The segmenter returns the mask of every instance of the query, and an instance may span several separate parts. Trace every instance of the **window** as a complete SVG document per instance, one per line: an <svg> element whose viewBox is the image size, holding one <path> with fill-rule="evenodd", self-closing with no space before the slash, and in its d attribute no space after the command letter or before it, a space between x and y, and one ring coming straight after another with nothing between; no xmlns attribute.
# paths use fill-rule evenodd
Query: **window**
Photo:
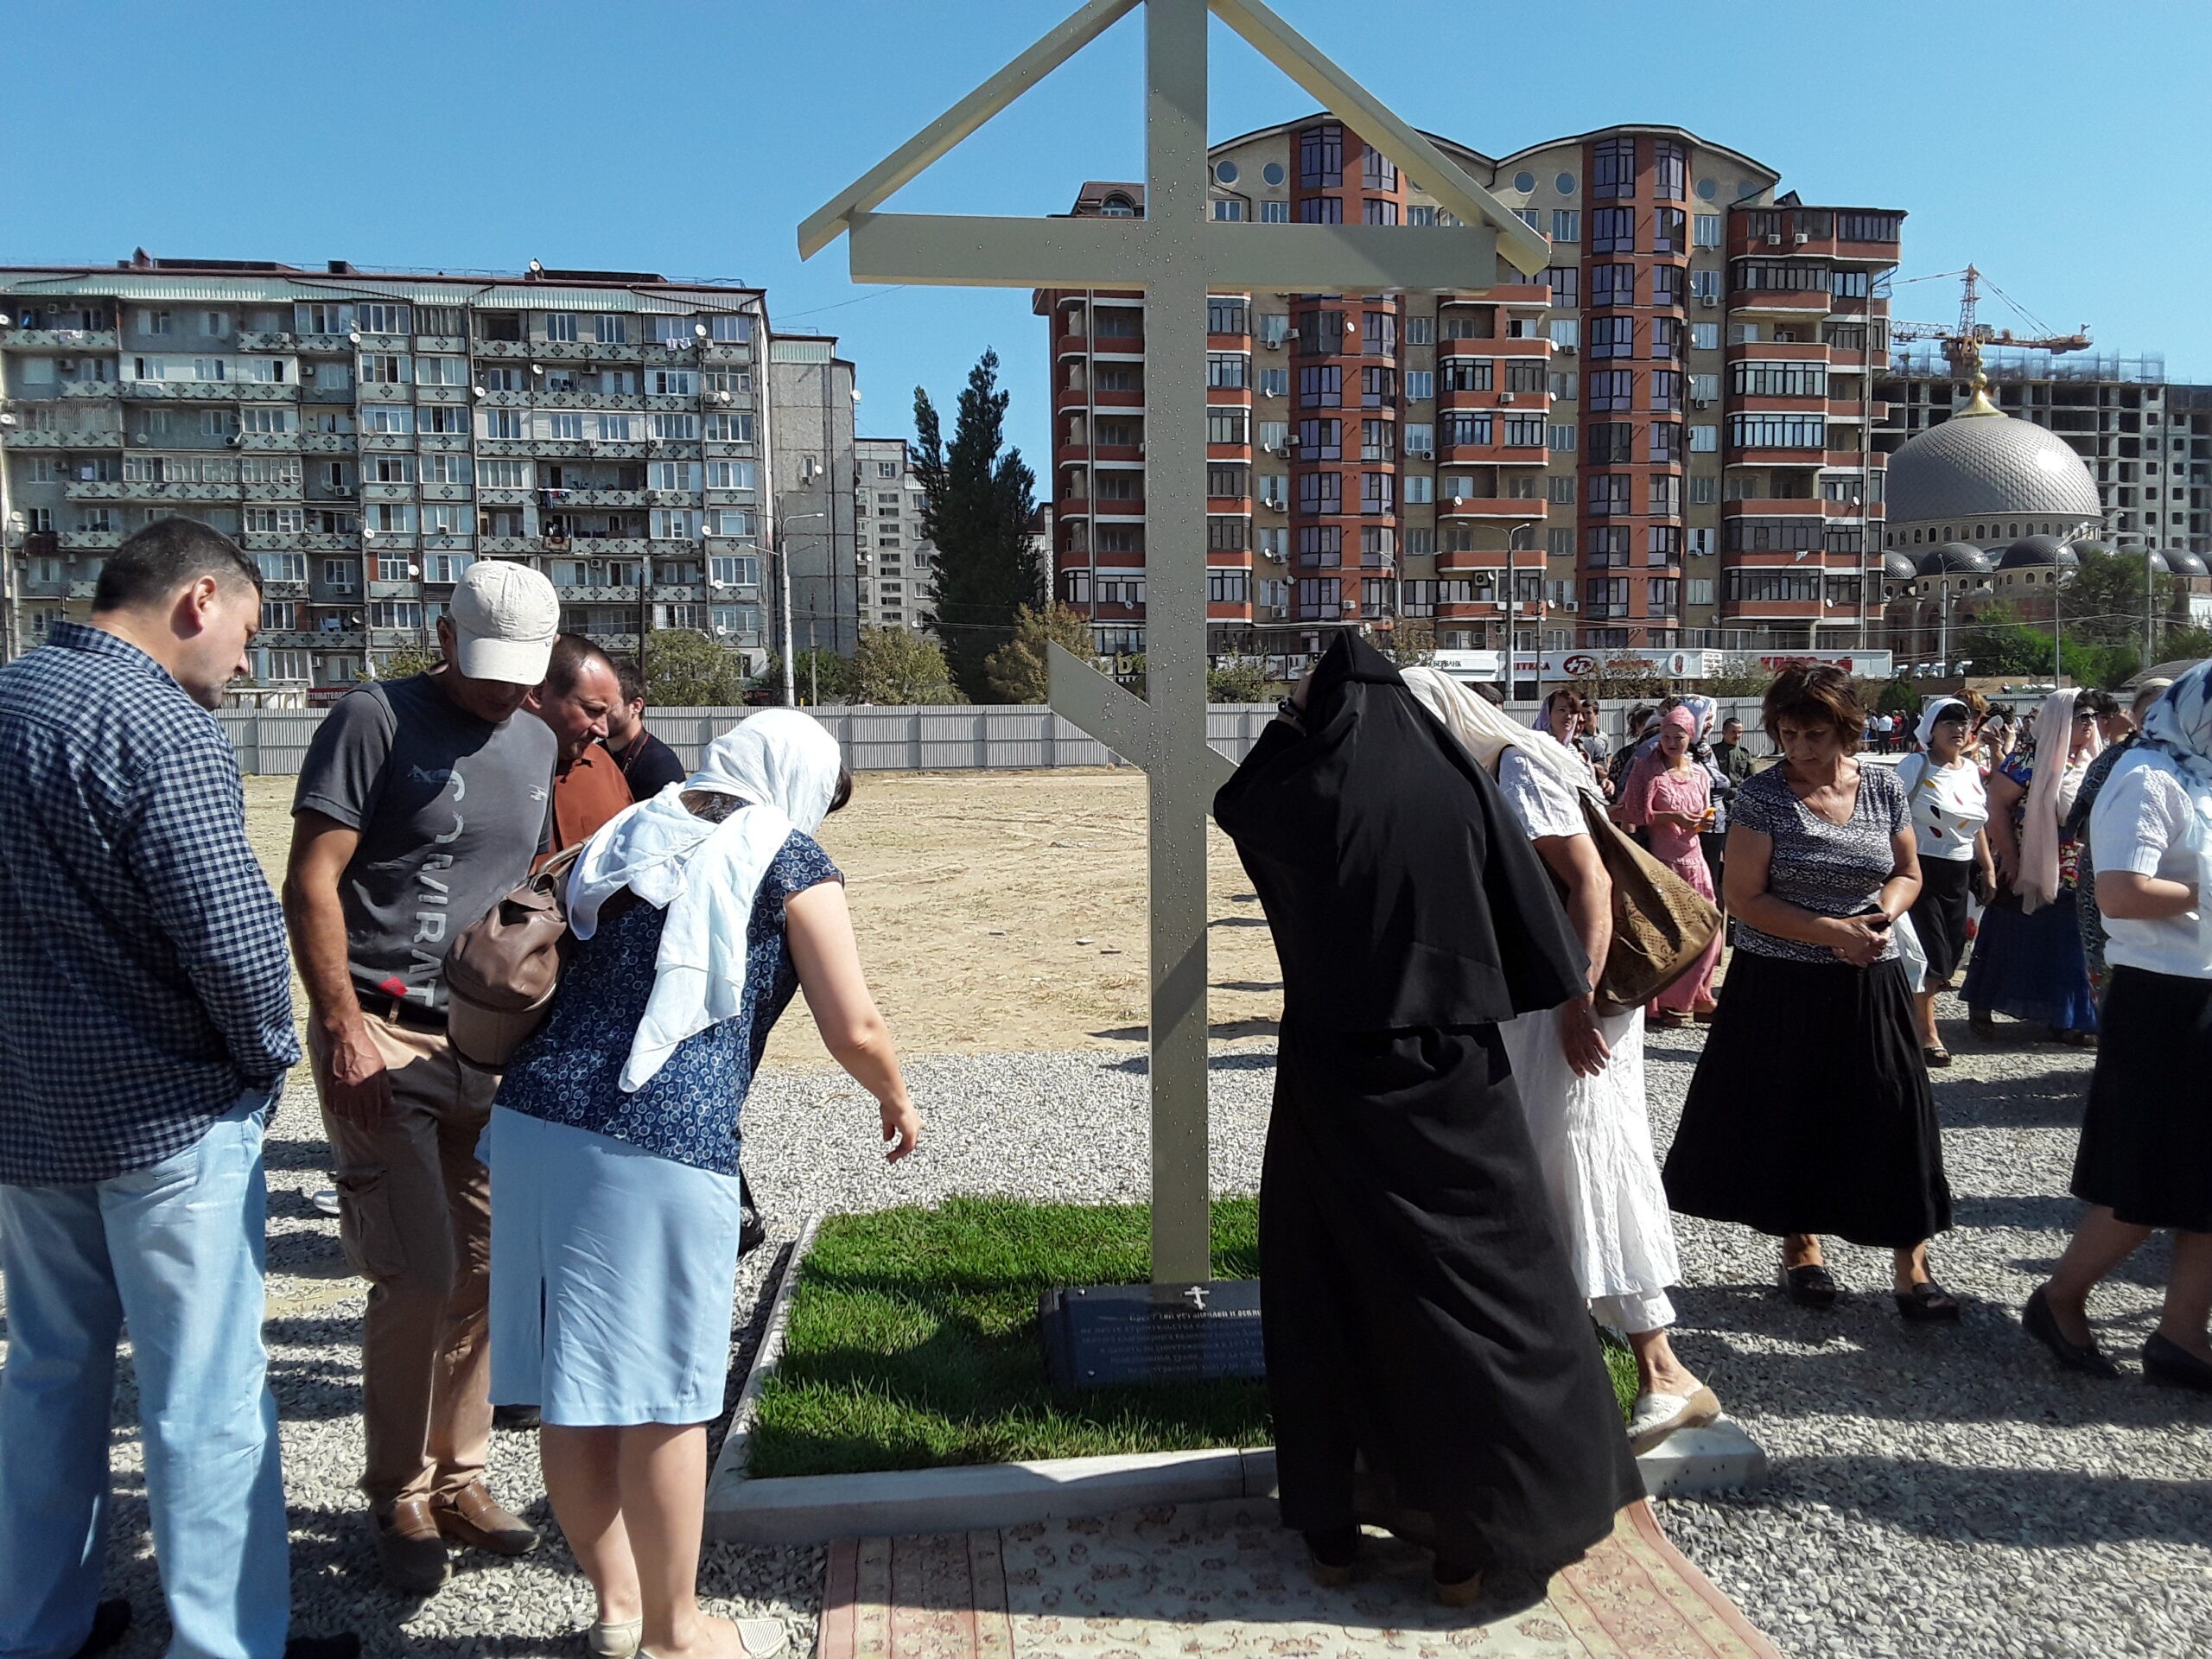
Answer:
<svg viewBox="0 0 2212 1659"><path fill-rule="evenodd" d="M1586 480L1586 510L1592 517L1626 515L1632 511L1631 477L1626 474L1600 474L1590 475Z"/></svg>
<svg viewBox="0 0 2212 1659"><path fill-rule="evenodd" d="M1423 315L1405 318L1404 338L1408 345L1421 346L1433 345L1435 336L1433 317Z"/></svg>
<svg viewBox="0 0 2212 1659"><path fill-rule="evenodd" d="M1300 457L1306 461L1341 459L1340 422L1333 419L1307 419L1299 423L1299 449Z"/></svg>
<svg viewBox="0 0 2212 1659"><path fill-rule="evenodd" d="M1594 252L1631 251L1635 250L1635 213L1631 207L1595 209L1591 215L1590 248Z"/></svg>
<svg viewBox="0 0 2212 1659"><path fill-rule="evenodd" d="M756 463L750 461L717 461L705 462L705 488L712 490L752 491L757 486Z"/></svg>
<svg viewBox="0 0 2212 1659"><path fill-rule="evenodd" d="M426 385L456 387L469 384L467 359L458 356L425 355L416 359L416 384Z"/></svg>
<svg viewBox="0 0 2212 1659"><path fill-rule="evenodd" d="M660 412L650 416L652 438L657 442L696 442L700 436L700 418L696 414L686 413ZM610 420L620 419L624 426L624 439L628 437L629 417L601 416L601 425L604 429ZM602 438L610 435L602 429Z"/></svg>
<svg viewBox="0 0 2212 1659"><path fill-rule="evenodd" d="M1577 427L1572 423L1552 423L1548 429L1548 446L1551 451L1572 455L1575 450L1577 443ZM1571 499L1571 494L1559 499Z"/></svg>
<svg viewBox="0 0 2212 1659"><path fill-rule="evenodd" d="M1676 422L1655 421L1649 424L1648 436L1648 460L1656 464L1679 465L1682 455L1682 425ZM1675 481L1669 478L1664 481L1671 487ZM1662 480L1654 480L1655 486ZM1675 509L1670 506L1666 511L1672 512Z"/></svg>
<svg viewBox="0 0 2212 1659"><path fill-rule="evenodd" d="M1817 604L1821 601L1822 579L1819 574L1778 569L1733 569L1723 572L1723 588L1725 602Z"/></svg>
<svg viewBox="0 0 2212 1659"><path fill-rule="evenodd" d="M1433 455L1434 448L1434 426L1428 423L1409 423L1403 428L1403 447L1408 457Z"/></svg>
<svg viewBox="0 0 2212 1659"><path fill-rule="evenodd" d="M1226 406L1210 406L1206 411L1207 441L1210 444L1242 445L1247 442L1247 413L1243 409ZM1107 423L1101 422L1102 432Z"/></svg>
<svg viewBox="0 0 2212 1659"><path fill-rule="evenodd" d="M1594 464L1626 463L1631 461L1635 428L1631 423L1592 422L1585 427L1588 461Z"/></svg>
<svg viewBox="0 0 2212 1659"><path fill-rule="evenodd" d="M1687 156L1682 145L1674 141L1662 138L1655 141L1653 147L1653 195L1660 200L1679 200L1687 199Z"/></svg>
<svg viewBox="0 0 2212 1659"><path fill-rule="evenodd" d="M1572 559L1574 550L1574 531L1571 528L1553 527L1547 531L1547 556L1554 559ZM1554 599L1554 603L1561 602Z"/></svg>
<svg viewBox="0 0 2212 1659"><path fill-rule="evenodd" d="M1493 389L1493 360L1486 359L1451 358L1445 360L1442 370L1444 389L1447 391L1488 391Z"/></svg>
<svg viewBox="0 0 2212 1659"><path fill-rule="evenodd" d="M1646 614L1655 618L1672 618L1679 613L1681 582L1677 577L1655 577L1648 579L1646 585Z"/></svg>
<svg viewBox="0 0 2212 1659"><path fill-rule="evenodd" d="M1491 442L1492 416L1489 412L1467 412L1453 411L1446 413L1441 416L1440 435L1442 444L1448 448L1487 446Z"/></svg>
<svg viewBox="0 0 2212 1659"><path fill-rule="evenodd" d="M1690 346L1694 350L1707 351L1719 349L1719 324L1709 322L1693 322L1690 327Z"/></svg>
<svg viewBox="0 0 2212 1659"><path fill-rule="evenodd" d="M688 541L696 539L701 533L698 512L694 509L657 508L649 514L649 536L654 539Z"/></svg>
<svg viewBox="0 0 2212 1659"><path fill-rule="evenodd" d="M720 343L749 343L753 338L753 317L745 313L715 313L708 318L709 337L710 340Z"/></svg>
<svg viewBox="0 0 2212 1659"><path fill-rule="evenodd" d="M1257 391L1262 397L1287 397L1288 392L1288 369L1281 367L1268 367L1259 370L1257 378Z"/></svg>
<svg viewBox="0 0 2212 1659"><path fill-rule="evenodd" d="M1731 365L1731 391L1735 395L1814 397L1826 397L1827 388L1827 364L1791 360L1743 360Z"/></svg>
<svg viewBox="0 0 2212 1659"><path fill-rule="evenodd" d="M1290 219L1290 205L1287 201L1278 200L1263 200L1260 205L1259 220L1263 223L1287 223Z"/></svg>
<svg viewBox="0 0 2212 1659"><path fill-rule="evenodd" d="M1653 319L1649 326L1649 357L1660 360L1679 359L1681 353L1682 324L1676 319L1660 317Z"/></svg>
<svg viewBox="0 0 2212 1659"><path fill-rule="evenodd" d="M1434 372L1428 370L1414 370L1406 372L1403 378L1406 401L1409 403L1427 401L1434 396Z"/></svg>
<svg viewBox="0 0 2212 1659"><path fill-rule="evenodd" d="M1434 226L1437 223L1437 210L1433 206L1416 205L1408 205L1406 210L1406 224L1414 226Z"/></svg>
<svg viewBox="0 0 2212 1659"><path fill-rule="evenodd" d="M1402 481L1402 499L1408 505L1431 504L1434 500L1433 479L1425 473L1407 475Z"/></svg>
<svg viewBox="0 0 2212 1659"><path fill-rule="evenodd" d="M600 344L626 344L628 338L627 319L620 314L597 314L594 317L594 338Z"/></svg>
<svg viewBox="0 0 2212 1659"><path fill-rule="evenodd" d="M1699 213L1693 216L1692 229L1693 246L1698 250L1720 247L1722 239L1722 216L1716 213Z"/></svg>
<svg viewBox="0 0 2212 1659"><path fill-rule="evenodd" d="M1678 411L1681 409L1683 376L1679 371L1653 370L1649 377L1649 407L1655 411Z"/></svg>
<svg viewBox="0 0 2212 1659"><path fill-rule="evenodd" d="M1550 303L1555 307L1573 308L1580 305L1580 267L1575 265L1554 265L1538 274L1538 283L1550 289Z"/></svg>
<svg viewBox="0 0 2212 1659"><path fill-rule="evenodd" d="M1581 240L1581 214L1580 210L1554 209L1552 215L1552 240L1556 243L1573 243Z"/></svg>
<svg viewBox="0 0 2212 1659"><path fill-rule="evenodd" d="M296 429L296 411L291 409L248 406L241 410L243 431L257 434L289 433Z"/></svg>
<svg viewBox="0 0 2212 1659"><path fill-rule="evenodd" d="M1831 294L1837 298L1866 298L1870 292L1870 274L1863 268L1856 269L1838 267L1831 272Z"/></svg>
<svg viewBox="0 0 2212 1659"><path fill-rule="evenodd" d="M1243 499L1249 495L1249 468L1241 466L1214 464L1207 467L1207 494L1210 499Z"/></svg>
<svg viewBox="0 0 2212 1659"><path fill-rule="evenodd" d="M750 413L740 414L717 413L707 416L705 424L705 436L711 442L749 443L754 441L754 416Z"/></svg>
<svg viewBox="0 0 2212 1659"><path fill-rule="evenodd" d="M1825 442L1825 417L1819 416L1758 414L1738 414L1730 417L1730 444L1737 448L1823 448Z"/></svg>
<svg viewBox="0 0 2212 1659"><path fill-rule="evenodd" d="M1631 410L1634 379L1633 372L1626 369L1592 370L1587 378L1586 407L1592 413Z"/></svg>
<svg viewBox="0 0 2212 1659"><path fill-rule="evenodd" d="M582 442L584 437L584 416L577 413L554 412L545 415L546 435L552 441Z"/></svg>
<svg viewBox="0 0 2212 1659"><path fill-rule="evenodd" d="M1207 574L1207 597L1209 603L1243 604L1249 602L1249 573L1242 568L1209 568Z"/></svg>
<svg viewBox="0 0 2212 1659"><path fill-rule="evenodd" d="M1541 416L1516 416L1508 417L1504 423L1503 442L1507 447L1543 448L1547 442L1547 423Z"/></svg>
<svg viewBox="0 0 2212 1659"><path fill-rule="evenodd" d="M526 435L524 429L525 413L521 410L491 409L478 411L480 435L486 439L502 440L519 440ZM364 411L365 419L385 414L402 413L406 411L372 409ZM577 422L577 435L581 435L581 416L570 416L563 418Z"/></svg>
<svg viewBox="0 0 2212 1659"><path fill-rule="evenodd" d="M1634 197L1636 175L1635 147L1633 138L1618 138L1601 141L1594 146L1588 188L1589 196L1597 200L1617 200Z"/></svg>
<svg viewBox="0 0 2212 1659"><path fill-rule="evenodd" d="M1627 358L1633 355L1635 324L1633 317L1606 315L1592 317L1587 355L1594 359Z"/></svg>
<svg viewBox="0 0 2212 1659"><path fill-rule="evenodd" d="M1382 367L1367 367L1361 370L1362 389L1362 406L1367 408L1383 408L1394 406L1396 401L1396 377L1395 369Z"/></svg>
<svg viewBox="0 0 2212 1659"><path fill-rule="evenodd" d="M547 313L543 320L544 338L548 340L560 342L575 342L578 337L575 315L569 313Z"/></svg>
<svg viewBox="0 0 2212 1659"><path fill-rule="evenodd" d="M273 552L257 554L255 562L264 581L304 582L308 579L306 556L296 552ZM248 515L246 528L251 532L299 533L302 515L297 509L282 514L278 510L264 509ZM290 519L289 524L278 522L280 517Z"/></svg>
<svg viewBox="0 0 2212 1659"><path fill-rule="evenodd" d="M362 478L367 482L399 484L412 483L415 480L415 457L409 455L388 454L372 454L364 458L361 464Z"/></svg>
<svg viewBox="0 0 2212 1659"><path fill-rule="evenodd" d="M1299 613L1309 620L1335 620L1341 615L1340 578L1302 578L1297 582Z"/></svg>
<svg viewBox="0 0 2212 1659"><path fill-rule="evenodd" d="M1370 310L1362 314L1361 323L1362 352L1363 355L1393 356L1396 353L1396 317L1386 312Z"/></svg>
<svg viewBox="0 0 2212 1659"><path fill-rule="evenodd" d="M429 406L421 409L419 430L426 434L462 435L467 434L469 411L460 406Z"/></svg>
<svg viewBox="0 0 2212 1659"><path fill-rule="evenodd" d="M1659 253L1681 254L1688 251L1685 245L1687 226L1684 213L1679 209L1658 208L1653 213L1653 251Z"/></svg>
<svg viewBox="0 0 2212 1659"><path fill-rule="evenodd" d="M1821 292L1829 289L1830 270L1827 265L1800 261L1740 259L1732 264L1732 287L1734 291Z"/></svg>
<svg viewBox="0 0 2212 1659"><path fill-rule="evenodd" d="M1446 340L1495 338L1494 314L1490 308L1456 307L1442 315L1442 337Z"/></svg>
<svg viewBox="0 0 2212 1659"><path fill-rule="evenodd" d="M1693 505L1711 505L1716 499L1716 478L1711 474L1693 474L1688 480L1688 499Z"/></svg>
<svg viewBox="0 0 2212 1659"><path fill-rule="evenodd" d="M1575 319L1554 319L1548 323L1548 335L1555 348L1566 351L1575 350L1579 341L1579 321Z"/></svg>
<svg viewBox="0 0 2212 1659"><path fill-rule="evenodd" d="M753 507L706 508L702 516L702 527L704 534L712 537L752 538L758 534L758 512ZM894 526L887 537L879 536L880 545L897 545L898 536Z"/></svg>
<svg viewBox="0 0 2212 1659"><path fill-rule="evenodd" d="M1248 356L1241 353L1208 353L1207 357L1207 383L1210 387L1242 388L1247 385Z"/></svg>
<svg viewBox="0 0 2212 1659"><path fill-rule="evenodd" d="M1339 124L1324 123L1306 130L1300 134L1300 166L1301 187L1309 189L1338 188L1343 183L1343 129Z"/></svg>
<svg viewBox="0 0 2212 1659"><path fill-rule="evenodd" d="M1207 332L1211 334L1243 335L1248 332L1248 309L1244 300L1231 298L1209 298L1207 304Z"/></svg>
<svg viewBox="0 0 2212 1659"><path fill-rule="evenodd" d="M334 594L350 594L357 590L359 568L353 560L332 558L323 560L321 567L321 582L324 588ZM326 531L318 533L330 533Z"/></svg>
<svg viewBox="0 0 2212 1659"><path fill-rule="evenodd" d="M1332 471L1306 474L1299 479L1300 493L1299 506L1301 512L1307 515L1332 514L1342 512L1342 474Z"/></svg>
<svg viewBox="0 0 2212 1659"><path fill-rule="evenodd" d="M1363 221L1370 225L1395 226L1399 222L1398 204L1388 199L1365 198L1363 201Z"/></svg>
<svg viewBox="0 0 2212 1659"><path fill-rule="evenodd" d="M1763 519L1738 518L1726 520L1724 526L1726 549L1732 551L1811 551L1820 547L1821 524L1817 518Z"/></svg>
<svg viewBox="0 0 2212 1659"><path fill-rule="evenodd" d="M647 487L651 489L691 493L702 488L702 470L701 462L690 461L653 461L647 465Z"/></svg>
<svg viewBox="0 0 2212 1659"><path fill-rule="evenodd" d="M1845 212L1835 216L1835 234L1838 240L1857 242L1893 242L1898 239L1901 217L1897 214Z"/></svg>
<svg viewBox="0 0 2212 1659"><path fill-rule="evenodd" d="M1341 367L1335 365L1303 367L1300 371L1300 403L1302 407L1336 407L1341 404Z"/></svg>
<svg viewBox="0 0 2212 1659"><path fill-rule="evenodd" d="M1680 563L1681 553L1681 531L1678 525L1652 525L1646 529L1646 563L1649 566L1662 567ZM1670 479L1653 480L1671 485L1678 480Z"/></svg>
<svg viewBox="0 0 2212 1659"><path fill-rule="evenodd" d="M1636 266L1629 264L1605 264L1592 267L1591 303L1593 307L1632 306L1636 303Z"/></svg>
<svg viewBox="0 0 2212 1659"><path fill-rule="evenodd" d="M1681 308L1684 303L1685 270L1680 266L1657 265L1651 271L1651 304L1660 308Z"/></svg>
<svg viewBox="0 0 2212 1659"><path fill-rule="evenodd" d="M1718 428L1712 425L1696 425L1690 428L1690 448L1693 453L1715 452L1718 448Z"/></svg>
<svg viewBox="0 0 2212 1659"><path fill-rule="evenodd" d="M1335 196L1307 197L1298 203L1298 219L1301 223L1338 224L1343 223L1343 200Z"/></svg>
<svg viewBox="0 0 2212 1659"><path fill-rule="evenodd" d="M645 372L645 389L648 395L690 397L696 395L698 385L698 372L690 369L651 368Z"/></svg>
<svg viewBox="0 0 2212 1659"><path fill-rule="evenodd" d="M1249 521L1241 516L1213 515L1207 519L1207 547L1213 550L1242 551L1247 545Z"/></svg>

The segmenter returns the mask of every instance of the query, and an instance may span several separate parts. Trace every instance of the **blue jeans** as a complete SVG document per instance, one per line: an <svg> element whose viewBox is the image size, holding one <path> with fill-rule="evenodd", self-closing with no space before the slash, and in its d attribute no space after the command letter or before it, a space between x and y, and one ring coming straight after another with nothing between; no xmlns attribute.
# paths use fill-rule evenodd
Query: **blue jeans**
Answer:
<svg viewBox="0 0 2212 1659"><path fill-rule="evenodd" d="M152 1534L174 1636L168 1659L280 1659L289 1627L289 1561L276 1408L262 1338L266 1195L261 1145L271 1098L262 1092L241 1102L193 1147L155 1166L92 1185L0 1187L0 1263L8 1297L9 1352L0 1373L0 1659L67 1659L88 1634L101 1586L107 1538L108 1460L118 1342L126 1319L132 1341Z"/></svg>

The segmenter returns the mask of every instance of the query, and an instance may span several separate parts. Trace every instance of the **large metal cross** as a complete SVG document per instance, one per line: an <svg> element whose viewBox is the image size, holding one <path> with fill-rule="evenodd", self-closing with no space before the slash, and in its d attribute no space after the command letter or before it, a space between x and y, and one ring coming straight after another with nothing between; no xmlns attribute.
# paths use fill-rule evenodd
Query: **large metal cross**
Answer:
<svg viewBox="0 0 2212 1659"><path fill-rule="evenodd" d="M1322 294L1481 289L1494 282L1500 240L1516 269L1533 272L1548 263L1548 244L1256 0L1093 0L805 222L798 237L803 258L848 231L853 279L862 282L1144 290L1146 296L1146 697L1135 697L1075 655L1052 646L1051 702L1056 711L1145 771L1148 782L1152 1268L1155 1282L1209 1280L1206 817L1211 796L1231 766L1207 741L1205 305L1209 293L1269 290ZM878 213L874 207L1139 3L1146 6L1147 206L1143 219L926 216ZM1207 218L1207 17L1211 10L1463 222L1417 230L1353 225L1216 223Z"/></svg>

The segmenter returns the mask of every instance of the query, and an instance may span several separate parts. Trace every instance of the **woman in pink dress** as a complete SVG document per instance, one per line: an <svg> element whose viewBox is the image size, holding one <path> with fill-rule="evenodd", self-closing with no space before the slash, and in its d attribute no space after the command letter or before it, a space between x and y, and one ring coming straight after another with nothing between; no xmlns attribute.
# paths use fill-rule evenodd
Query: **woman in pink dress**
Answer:
<svg viewBox="0 0 2212 1659"><path fill-rule="evenodd" d="M1636 814L1648 825L1652 855L1708 899L1715 897L1700 836L1713 819L1710 776L1689 753L1696 734L1697 719L1687 707L1669 709L1662 726L1656 766L1642 771ZM1694 969L1654 999L1648 1010L1654 1024L1672 1028L1709 1020L1717 1005L1711 986L1720 957L1721 941L1719 935Z"/></svg>

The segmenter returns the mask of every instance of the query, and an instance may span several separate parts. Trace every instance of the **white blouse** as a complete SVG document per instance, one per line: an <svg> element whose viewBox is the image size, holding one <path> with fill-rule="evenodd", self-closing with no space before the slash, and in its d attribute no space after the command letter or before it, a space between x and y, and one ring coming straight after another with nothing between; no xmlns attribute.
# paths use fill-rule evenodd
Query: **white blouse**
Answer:
<svg viewBox="0 0 2212 1659"><path fill-rule="evenodd" d="M2212 978L2212 930L2206 926L2202 900L2212 860L2204 814L2212 811L2212 800L2200 805L2175 768L2155 751L2138 750L2122 760L2099 793L2090 815L2091 855L2097 872L2122 871L2189 884L2199 893L2199 907L2179 915L2150 919L2126 919L2103 914L2107 963L2180 977Z"/></svg>
<svg viewBox="0 0 2212 1659"><path fill-rule="evenodd" d="M1990 817L1985 785L1977 766L1963 759L1948 766L1936 766L1925 753L1906 757L1898 766L1898 779L1906 787L1921 857L1960 861L1972 860L1975 839Z"/></svg>

